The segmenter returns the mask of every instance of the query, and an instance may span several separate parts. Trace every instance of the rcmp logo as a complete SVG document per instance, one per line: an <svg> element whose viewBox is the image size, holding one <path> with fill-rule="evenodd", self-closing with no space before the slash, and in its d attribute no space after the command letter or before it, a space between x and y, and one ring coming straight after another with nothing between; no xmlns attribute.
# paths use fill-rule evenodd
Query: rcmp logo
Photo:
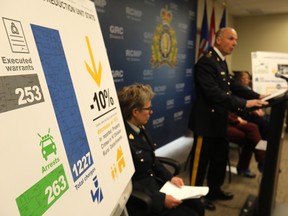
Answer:
<svg viewBox="0 0 288 216"><path fill-rule="evenodd" d="M152 49L151 66L155 68L160 67L164 64L166 64L170 67L172 68L176 67L177 63L177 58L178 48L175 46L177 45L176 36L174 29L170 26L170 24L172 20L172 12L168 10L167 5L166 7L161 9L160 14L162 21L162 23L157 26L154 33L153 38L152 45Z"/></svg>

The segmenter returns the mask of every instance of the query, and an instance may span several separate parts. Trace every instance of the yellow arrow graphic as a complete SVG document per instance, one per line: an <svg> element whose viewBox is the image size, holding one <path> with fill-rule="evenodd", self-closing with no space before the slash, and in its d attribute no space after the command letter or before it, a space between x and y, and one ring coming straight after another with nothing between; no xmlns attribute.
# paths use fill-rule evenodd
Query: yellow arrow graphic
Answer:
<svg viewBox="0 0 288 216"><path fill-rule="evenodd" d="M98 71L97 71L94 58L90 44L88 36L85 36L90 56L92 63L93 69L93 71L87 63L85 60L85 62L86 68L89 73L95 81L98 86L100 87L101 78L102 72L102 66L100 61L99 64Z"/></svg>

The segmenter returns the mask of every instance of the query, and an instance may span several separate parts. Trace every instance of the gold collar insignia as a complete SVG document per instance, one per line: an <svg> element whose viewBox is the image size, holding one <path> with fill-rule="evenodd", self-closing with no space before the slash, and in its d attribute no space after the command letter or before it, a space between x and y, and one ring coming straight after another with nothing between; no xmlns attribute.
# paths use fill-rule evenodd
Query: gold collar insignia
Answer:
<svg viewBox="0 0 288 216"><path fill-rule="evenodd" d="M129 134L129 138L130 140L134 140L134 138L133 134Z"/></svg>

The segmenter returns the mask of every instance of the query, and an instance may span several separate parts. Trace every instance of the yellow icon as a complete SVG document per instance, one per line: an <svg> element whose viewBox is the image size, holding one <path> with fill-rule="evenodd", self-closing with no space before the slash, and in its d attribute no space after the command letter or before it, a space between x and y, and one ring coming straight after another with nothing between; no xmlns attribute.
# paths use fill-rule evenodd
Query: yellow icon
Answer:
<svg viewBox="0 0 288 216"><path fill-rule="evenodd" d="M129 134L129 139L131 140L135 139L134 138L133 134Z"/></svg>
<svg viewBox="0 0 288 216"><path fill-rule="evenodd" d="M117 174L117 169L114 163L113 166L111 168L111 174L114 181L118 175Z"/></svg>
<svg viewBox="0 0 288 216"><path fill-rule="evenodd" d="M116 157L116 165L114 162L113 164L110 168L111 170L111 175L113 180L117 180L116 179L118 176L118 172L121 173L122 173L123 169L127 166L126 165L122 149L121 145L117 150Z"/></svg>
<svg viewBox="0 0 288 216"><path fill-rule="evenodd" d="M118 164L118 169L120 173L122 172L123 168L125 168L126 165L125 162L123 154L122 147L120 146L117 150L117 155L116 159Z"/></svg>

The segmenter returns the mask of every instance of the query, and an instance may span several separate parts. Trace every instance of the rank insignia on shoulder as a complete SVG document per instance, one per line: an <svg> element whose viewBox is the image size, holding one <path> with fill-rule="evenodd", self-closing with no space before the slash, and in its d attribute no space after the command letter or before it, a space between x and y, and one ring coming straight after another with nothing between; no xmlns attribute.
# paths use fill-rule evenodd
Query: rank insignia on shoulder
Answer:
<svg viewBox="0 0 288 216"><path fill-rule="evenodd" d="M129 139L131 140L135 139L134 138L133 134L129 134Z"/></svg>
<svg viewBox="0 0 288 216"><path fill-rule="evenodd" d="M222 71L223 72L220 72L221 75L225 75L226 73Z"/></svg>
<svg viewBox="0 0 288 216"><path fill-rule="evenodd" d="M210 58L212 55L212 51L209 51L206 55L206 57Z"/></svg>

